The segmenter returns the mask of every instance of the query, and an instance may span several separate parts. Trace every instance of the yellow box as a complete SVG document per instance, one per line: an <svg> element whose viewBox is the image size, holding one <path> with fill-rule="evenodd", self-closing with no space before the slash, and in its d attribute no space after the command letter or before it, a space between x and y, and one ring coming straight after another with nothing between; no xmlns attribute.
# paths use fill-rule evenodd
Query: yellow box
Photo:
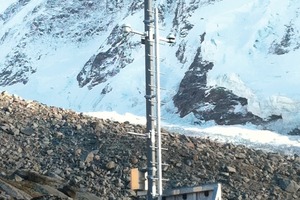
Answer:
<svg viewBox="0 0 300 200"><path fill-rule="evenodd" d="M131 170L131 189L134 190L143 191L148 189L145 187L147 187L146 174L145 172L141 172L138 168L134 168L132 169Z"/></svg>

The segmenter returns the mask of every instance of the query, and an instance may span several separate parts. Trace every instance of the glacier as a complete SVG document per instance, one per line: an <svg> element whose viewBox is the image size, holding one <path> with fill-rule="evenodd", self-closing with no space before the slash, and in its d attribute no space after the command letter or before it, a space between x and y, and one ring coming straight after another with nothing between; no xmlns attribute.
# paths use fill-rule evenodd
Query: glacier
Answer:
<svg viewBox="0 0 300 200"><path fill-rule="evenodd" d="M142 31L143 23L143 1L124 0L112 1L64 1L28 0L24 1L10 0L0 0L0 88L24 98L81 112L114 111L121 114L130 113L140 116L145 115L144 82L144 49L140 41L140 37L135 35L124 35L121 31L122 23L130 24L134 29ZM176 45L160 45L161 61L162 111L162 116L165 122L192 125L199 121L192 112L180 118L178 108L174 105L173 98L178 92L181 80L193 62L199 47L201 47L201 59L213 63L213 68L206 73L207 83L206 87L211 88L222 87L239 97L247 99L247 105L237 104L233 109L233 113L251 113L263 119L276 115L282 117L274 122L258 125L258 129L268 129L285 134L299 126L300 112L300 94L298 89L300 74L298 67L300 40L299 27L300 27L299 14L300 2L293 0L282 1L276 0L242 0L237 2L233 0L193 0L181 1L154 1L160 12L161 36L172 32L176 37ZM200 105L197 111L213 108L213 104ZM97 66L95 60L100 55L104 57L101 66ZM210 120L203 124L211 124Z"/></svg>

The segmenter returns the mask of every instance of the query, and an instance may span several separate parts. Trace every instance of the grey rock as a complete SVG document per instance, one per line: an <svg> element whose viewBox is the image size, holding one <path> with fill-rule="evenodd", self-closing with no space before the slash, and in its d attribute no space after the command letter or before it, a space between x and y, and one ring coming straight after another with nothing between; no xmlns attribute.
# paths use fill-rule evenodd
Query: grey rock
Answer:
<svg viewBox="0 0 300 200"><path fill-rule="evenodd" d="M53 150L47 150L47 154L50 155L53 153Z"/></svg>
<svg viewBox="0 0 300 200"><path fill-rule="evenodd" d="M133 164L137 164L139 160L138 159L136 156L132 156L134 157L131 157L131 163Z"/></svg>
<svg viewBox="0 0 300 200"><path fill-rule="evenodd" d="M236 169L235 168L230 166L226 166L226 171L230 173L236 173Z"/></svg>
<svg viewBox="0 0 300 200"><path fill-rule="evenodd" d="M58 138L64 138L64 134L61 132L56 132L55 136Z"/></svg>
<svg viewBox="0 0 300 200"><path fill-rule="evenodd" d="M290 193L294 193L299 190L300 186L300 185L299 185L293 180L281 178L278 179L278 184L280 188Z"/></svg>
<svg viewBox="0 0 300 200"><path fill-rule="evenodd" d="M14 179L15 177L15 181L19 182L24 180L23 179L23 178L19 176L16 174L15 173Z"/></svg>
<svg viewBox="0 0 300 200"><path fill-rule="evenodd" d="M83 192L78 192L75 197L74 200L101 200L101 198L91 193Z"/></svg>
<svg viewBox="0 0 300 200"><path fill-rule="evenodd" d="M36 172L27 170L16 170L14 173L14 175L18 175L19 176L25 180L27 180L36 183L45 184L51 186L56 186L62 184L62 180L55 178L47 176L42 175Z"/></svg>
<svg viewBox="0 0 300 200"><path fill-rule="evenodd" d="M33 128L29 127L23 129L22 128L21 133L27 136L31 136L31 135L35 134L35 130Z"/></svg>
<svg viewBox="0 0 300 200"><path fill-rule="evenodd" d="M110 161L106 164L106 168L109 170L116 168L116 163L114 161Z"/></svg>
<svg viewBox="0 0 300 200"><path fill-rule="evenodd" d="M243 159L247 157L246 156L244 153L239 153L234 156L239 159Z"/></svg>
<svg viewBox="0 0 300 200"><path fill-rule="evenodd" d="M94 158L95 154L94 156L94 152L90 152L86 157L85 162L88 163L92 162Z"/></svg>
<svg viewBox="0 0 300 200"><path fill-rule="evenodd" d="M28 194L7 183L5 182L0 178L0 191L3 191L8 194L15 199L31 200L29 199L33 198Z"/></svg>

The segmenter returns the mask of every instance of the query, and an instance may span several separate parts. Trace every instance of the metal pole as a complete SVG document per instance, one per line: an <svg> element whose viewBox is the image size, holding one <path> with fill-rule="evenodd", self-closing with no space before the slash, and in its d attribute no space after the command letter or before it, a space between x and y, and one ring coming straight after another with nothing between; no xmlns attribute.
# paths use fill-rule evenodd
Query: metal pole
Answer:
<svg viewBox="0 0 300 200"><path fill-rule="evenodd" d="M155 166L155 132L153 115L154 105L153 98L155 97L152 86L153 86L153 77L152 73L154 72L153 67L153 21L152 0L144 0L144 26L146 35L145 40L145 63L146 95L145 94L146 101L146 118L147 122L146 127L146 132L149 134L147 140L147 163L148 183L147 200L152 200L155 198L156 192L155 175L156 171Z"/></svg>
<svg viewBox="0 0 300 200"><path fill-rule="evenodd" d="M159 20L158 15L158 10L159 9L155 8L155 62L156 70L155 68L156 74L156 121L157 141L157 167L158 165L157 174L158 184L157 182L158 190L158 200L161 200L162 196L162 164L161 145L161 123L160 125L161 119L161 113L160 92L160 68L159 47L159 39L160 39L159 35L159 31L158 20Z"/></svg>

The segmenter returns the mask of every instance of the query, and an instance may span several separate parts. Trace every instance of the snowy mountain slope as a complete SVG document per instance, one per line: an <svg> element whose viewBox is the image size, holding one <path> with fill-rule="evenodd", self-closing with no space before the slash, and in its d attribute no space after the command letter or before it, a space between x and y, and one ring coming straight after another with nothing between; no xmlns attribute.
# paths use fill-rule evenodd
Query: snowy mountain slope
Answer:
<svg viewBox="0 0 300 200"><path fill-rule="evenodd" d="M163 117L169 122L180 121L184 123L202 123L212 120L219 124L239 124L252 123L284 133L299 127L300 95L297 87L300 83L300 71L297 66L299 62L300 30L299 14L300 2L293 0L282 1L242 0L237 2L233 0L195 0L185 1L154 1L160 11L161 36L171 32L177 36L176 45L161 45L161 57L162 85ZM90 1L0 0L0 82L1 88L24 98L37 100L50 105L54 105L81 111L115 111L122 114L129 113L144 115L144 50L139 37L134 35L122 35L121 24L130 23L135 30L143 31L143 1L122 0L110 1Z"/></svg>

